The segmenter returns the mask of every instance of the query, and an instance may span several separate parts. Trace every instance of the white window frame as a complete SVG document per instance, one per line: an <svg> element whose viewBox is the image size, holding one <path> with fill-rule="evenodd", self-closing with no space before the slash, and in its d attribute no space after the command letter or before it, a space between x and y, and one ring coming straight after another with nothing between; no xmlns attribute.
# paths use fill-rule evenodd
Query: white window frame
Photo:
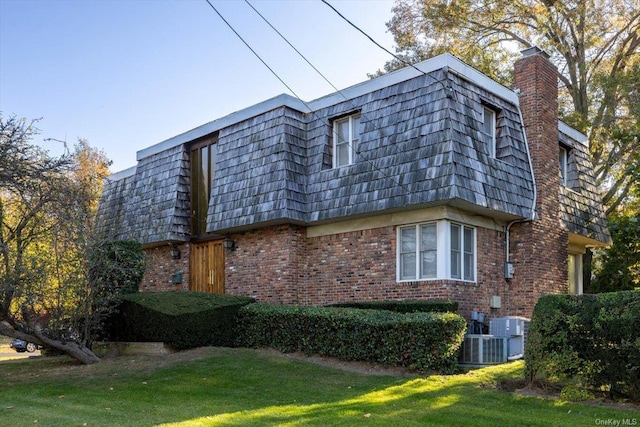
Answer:
<svg viewBox="0 0 640 427"><path fill-rule="evenodd" d="M567 261L568 271L567 280L568 292L569 294L580 295L583 293L583 255L575 253L569 253L568 256L568 263Z"/></svg>
<svg viewBox="0 0 640 427"><path fill-rule="evenodd" d="M561 184L565 186L567 185L568 164L569 150L563 146L559 146L559 168L561 180Z"/></svg>
<svg viewBox="0 0 640 427"><path fill-rule="evenodd" d="M360 113L356 113L333 121L333 148L332 152L333 162L333 168L337 168L354 164L356 146L360 140L359 125ZM344 141L339 137L338 130L338 126L344 123L348 123L348 141ZM347 163L341 164L339 161L338 150L345 146L347 147L348 157Z"/></svg>
<svg viewBox="0 0 640 427"><path fill-rule="evenodd" d="M457 223L449 223L449 233L449 278L456 280L460 280L470 282L475 282L476 277L477 249L475 227L472 227ZM457 242L453 238L453 228L459 229ZM467 233L470 233L471 241L470 245L467 245ZM466 261L471 256L470 262ZM460 267L453 271L456 266ZM455 257L456 263L453 262Z"/></svg>
<svg viewBox="0 0 640 427"><path fill-rule="evenodd" d="M407 225L397 227L396 263L397 277L397 282L406 282L436 280L453 280L457 281L475 283L477 279L477 231L475 227L447 220L440 220L431 222ZM425 275L422 263L423 248L421 247L423 226L436 226L436 275ZM416 240L413 245L413 250L407 249L405 244L403 248L403 230L412 230ZM452 228L460 228L458 245L452 244ZM464 245L465 232L470 233L471 241L470 247ZM461 248L456 264L453 261L452 255L457 247ZM409 274L405 271L407 266L406 258L414 269L413 274ZM460 265L460 274L454 274L453 269L455 265ZM409 259L412 252L415 256L414 260ZM465 255L468 261L465 262Z"/></svg>
<svg viewBox="0 0 640 427"><path fill-rule="evenodd" d="M490 137L490 141L488 149L490 157L495 158L496 156L496 148L497 118L497 112L496 110L485 105L483 105L482 124L482 132ZM489 132L486 132L487 128Z"/></svg>

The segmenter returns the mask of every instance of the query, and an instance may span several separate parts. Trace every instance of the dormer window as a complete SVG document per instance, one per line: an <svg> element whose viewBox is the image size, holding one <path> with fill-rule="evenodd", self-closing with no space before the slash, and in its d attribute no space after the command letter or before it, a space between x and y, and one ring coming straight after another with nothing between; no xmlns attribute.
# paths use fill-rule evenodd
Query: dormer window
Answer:
<svg viewBox="0 0 640 427"><path fill-rule="evenodd" d="M496 117L497 115L495 110L487 106L483 106L482 128L482 132L489 137L489 143L488 150L490 157L495 158L496 156Z"/></svg>
<svg viewBox="0 0 640 427"><path fill-rule="evenodd" d="M561 184L565 186L567 185L568 163L569 154L569 150L564 146L560 146L559 151L559 168L561 180Z"/></svg>
<svg viewBox="0 0 640 427"><path fill-rule="evenodd" d="M357 145L360 139L360 113L337 119L333 123L333 167L336 168L353 164Z"/></svg>

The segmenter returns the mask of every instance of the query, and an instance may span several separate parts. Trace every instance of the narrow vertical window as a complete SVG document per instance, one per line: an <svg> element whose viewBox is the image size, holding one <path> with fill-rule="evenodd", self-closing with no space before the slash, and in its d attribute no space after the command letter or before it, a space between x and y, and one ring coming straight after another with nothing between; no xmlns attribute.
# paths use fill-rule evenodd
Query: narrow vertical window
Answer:
<svg viewBox="0 0 640 427"><path fill-rule="evenodd" d="M475 232L473 228L467 227L463 227L463 276L464 280L469 281L475 281Z"/></svg>
<svg viewBox="0 0 640 427"><path fill-rule="evenodd" d="M437 227L435 223L433 224L428 224L420 226L420 232L421 236L420 255L421 266L420 271L420 279L437 278Z"/></svg>
<svg viewBox="0 0 640 427"><path fill-rule="evenodd" d="M359 142L360 137L359 133L360 115L352 115L335 121L333 128L333 164L335 168L353 164L355 156L356 147Z"/></svg>
<svg viewBox="0 0 640 427"><path fill-rule="evenodd" d="M196 237L206 234L206 225L209 201L213 184L217 135L194 144L191 148L191 234Z"/></svg>
<svg viewBox="0 0 640 427"><path fill-rule="evenodd" d="M450 263L451 269L450 274L452 279L461 279L462 277L461 270L462 272L461 263L461 235L460 230L461 226L456 224L451 224L450 229Z"/></svg>
<svg viewBox="0 0 640 427"><path fill-rule="evenodd" d="M452 279L459 279L467 281L475 281L475 228L455 224L451 224L450 229L450 275Z"/></svg>
<svg viewBox="0 0 640 427"><path fill-rule="evenodd" d="M492 109L485 106L483 108L483 115L482 132L490 138L488 147L489 155L494 158L496 157L496 112Z"/></svg>
<svg viewBox="0 0 640 427"><path fill-rule="evenodd" d="M568 154L568 150L564 147L561 146L559 149L559 168L561 180L561 184L567 186Z"/></svg>
<svg viewBox="0 0 640 427"><path fill-rule="evenodd" d="M417 277L416 252L416 229L415 225L410 227L405 227L401 228L400 233L400 280L415 280Z"/></svg>

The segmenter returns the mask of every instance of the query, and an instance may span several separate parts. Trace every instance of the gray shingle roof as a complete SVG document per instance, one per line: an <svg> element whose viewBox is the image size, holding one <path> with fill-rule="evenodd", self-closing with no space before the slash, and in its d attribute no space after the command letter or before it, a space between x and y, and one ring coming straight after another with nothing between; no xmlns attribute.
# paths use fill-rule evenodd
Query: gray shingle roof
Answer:
<svg viewBox="0 0 640 427"><path fill-rule="evenodd" d="M602 205L593 174L593 167L586 143L587 138L561 122L559 128L559 140L568 150L568 162L567 181L565 186L561 186L561 220L568 231L583 236L602 242L610 243L611 241Z"/></svg>
<svg viewBox="0 0 640 427"><path fill-rule="evenodd" d="M134 172L119 179L108 179L104 188L97 217L96 226L99 232L108 235L114 235L119 238L136 240L146 244L169 241L185 241L190 235L189 159L185 147L177 146L139 161Z"/></svg>
<svg viewBox="0 0 640 427"><path fill-rule="evenodd" d="M109 183L104 190L98 221L103 231L116 230L119 238L132 238L147 244L189 239L189 141L217 131L215 176L209 206L207 231L217 233L275 223L313 224L439 204L459 204L505 219L527 218L531 215L533 187L526 145L515 94L447 54L419 65L426 73L420 74L411 69L389 74L306 104L287 96L278 97L195 129L140 152L135 173ZM332 120L355 111L361 114L360 140L353 165L331 168ZM489 105L497 111L498 132L496 158L489 156L487 137L480 131L483 105ZM566 215L573 215L588 205L576 201L566 205ZM589 230L596 235L603 222L598 218ZM585 221L571 223L574 229L585 228Z"/></svg>

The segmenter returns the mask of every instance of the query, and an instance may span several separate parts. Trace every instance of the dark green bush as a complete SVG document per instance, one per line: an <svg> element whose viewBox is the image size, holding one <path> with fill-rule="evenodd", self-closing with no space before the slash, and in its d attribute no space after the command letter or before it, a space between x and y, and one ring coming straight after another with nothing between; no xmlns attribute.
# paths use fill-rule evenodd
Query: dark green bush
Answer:
<svg viewBox="0 0 640 427"><path fill-rule="evenodd" d="M57 324L49 323L50 336L65 339L69 332L78 329L71 326L75 321L82 324L81 331L90 331L91 339L104 339L109 320L117 310L124 295L137 292L144 275L145 265L145 254L141 244L136 241L122 241L104 240L96 243L91 247L88 266L89 282L91 289L91 315L80 319L68 319Z"/></svg>
<svg viewBox="0 0 640 427"><path fill-rule="evenodd" d="M621 292L592 295L571 296L567 295L552 295L541 297L534 309L526 349L526 373L530 381L541 379L553 381L575 381L594 389L606 388L614 395L625 395L640 399L640 291L626 291Z"/></svg>
<svg viewBox="0 0 640 427"><path fill-rule="evenodd" d="M240 330L238 345L249 347L272 347L284 352L301 351L305 353L334 357L346 360L356 360L403 366L421 371L436 370L447 373L453 371L457 364L457 354L467 325L462 317L453 313L413 313L403 314L380 310L362 310L346 308L283 306L257 303L242 307L239 312Z"/></svg>
<svg viewBox="0 0 640 427"><path fill-rule="evenodd" d="M123 241L101 241L92 247L89 265L93 288L102 293L114 293L121 295L138 292L139 286L143 278L145 266L145 255L141 243L129 240Z"/></svg>
<svg viewBox="0 0 640 427"><path fill-rule="evenodd" d="M456 312L458 308L458 302L447 300L402 300L400 301L373 301L353 302L332 304L331 307L338 307L363 309L386 310L401 313L428 312Z"/></svg>
<svg viewBox="0 0 640 427"><path fill-rule="evenodd" d="M232 346L237 333L235 329L238 310L244 305L255 302L252 298L238 297L218 294L189 292L146 292L125 296L119 310L119 314L113 318L110 327L110 339L114 341L153 342L165 342L177 350L206 346Z"/></svg>

